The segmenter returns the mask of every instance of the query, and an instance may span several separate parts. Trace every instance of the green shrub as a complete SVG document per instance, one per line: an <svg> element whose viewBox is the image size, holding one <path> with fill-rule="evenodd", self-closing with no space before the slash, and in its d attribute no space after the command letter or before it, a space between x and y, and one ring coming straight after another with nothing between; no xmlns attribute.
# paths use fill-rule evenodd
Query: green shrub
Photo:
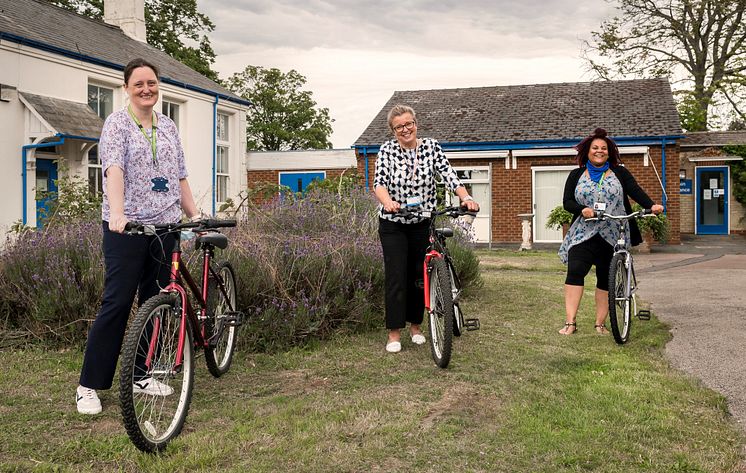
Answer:
<svg viewBox="0 0 746 473"><path fill-rule="evenodd" d="M560 230L564 224L570 225L572 222L573 215L568 211L564 209L563 205L558 205L550 211L545 226L547 229Z"/></svg>
<svg viewBox="0 0 746 473"><path fill-rule="evenodd" d="M653 239L662 243L666 243L670 237L670 223L665 214L658 214L660 215L643 217L637 219L637 224L643 237L647 234L651 235ZM642 208L639 204L635 203L633 206L633 212L641 210Z"/></svg>

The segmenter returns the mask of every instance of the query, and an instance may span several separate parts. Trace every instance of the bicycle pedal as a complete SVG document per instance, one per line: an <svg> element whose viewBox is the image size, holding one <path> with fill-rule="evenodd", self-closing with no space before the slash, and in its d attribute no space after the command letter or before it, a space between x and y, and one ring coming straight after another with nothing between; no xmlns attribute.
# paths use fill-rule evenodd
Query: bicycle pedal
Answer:
<svg viewBox="0 0 746 473"><path fill-rule="evenodd" d="M651 316L651 314L650 310L639 310L637 314L638 319L641 320L650 320Z"/></svg>
<svg viewBox="0 0 746 473"><path fill-rule="evenodd" d="M222 319L224 325L229 326L237 327L242 325L243 317L243 312L230 312Z"/></svg>
<svg viewBox="0 0 746 473"><path fill-rule="evenodd" d="M464 328L469 331L478 330L480 329L480 323L478 318L469 318L464 320Z"/></svg>

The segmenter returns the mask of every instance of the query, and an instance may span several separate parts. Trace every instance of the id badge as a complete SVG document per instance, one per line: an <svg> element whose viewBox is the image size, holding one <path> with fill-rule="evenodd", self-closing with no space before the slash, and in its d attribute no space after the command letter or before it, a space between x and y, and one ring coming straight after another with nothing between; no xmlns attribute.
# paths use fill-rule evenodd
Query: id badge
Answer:
<svg viewBox="0 0 746 473"><path fill-rule="evenodd" d="M594 202L593 208L595 211L599 211L604 212L606 209L606 203L604 202L596 202L595 204Z"/></svg>
<svg viewBox="0 0 746 473"><path fill-rule="evenodd" d="M409 207L417 207L421 205L422 201L420 197L408 197L406 200L406 206Z"/></svg>
<svg viewBox="0 0 746 473"><path fill-rule="evenodd" d="M155 192L169 192L168 183L168 179L161 177L157 177L150 180L153 184L151 190Z"/></svg>

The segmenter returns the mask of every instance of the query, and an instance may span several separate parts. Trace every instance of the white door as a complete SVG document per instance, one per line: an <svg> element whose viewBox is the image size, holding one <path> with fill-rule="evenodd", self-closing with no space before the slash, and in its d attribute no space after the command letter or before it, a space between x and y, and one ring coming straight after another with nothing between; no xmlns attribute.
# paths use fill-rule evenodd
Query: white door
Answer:
<svg viewBox="0 0 746 473"><path fill-rule="evenodd" d="M551 210L562 203L565 182L569 173L576 166L565 166L559 167L554 166L543 168L537 167L533 169L533 197L534 201L533 206L534 211L533 242L562 242L562 231L546 228L546 221Z"/></svg>
<svg viewBox="0 0 746 473"><path fill-rule="evenodd" d="M491 202L490 183L490 168L487 166L478 166L474 167L454 167L460 180L469 193L480 206L480 211L477 215L471 227L474 233L475 241L479 243L486 243L490 241L490 224L491 220L490 213ZM448 205L454 205L459 199L447 192L447 201Z"/></svg>

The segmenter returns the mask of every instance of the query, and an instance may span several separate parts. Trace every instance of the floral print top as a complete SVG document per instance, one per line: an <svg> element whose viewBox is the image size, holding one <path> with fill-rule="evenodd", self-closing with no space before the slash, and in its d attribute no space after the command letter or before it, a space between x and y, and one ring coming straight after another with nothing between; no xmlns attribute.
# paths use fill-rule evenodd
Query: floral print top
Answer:
<svg viewBox="0 0 746 473"><path fill-rule="evenodd" d="M623 191L622 185L613 172L607 171L600 186L591 180L586 172L581 176L575 189L575 199L581 205L592 208L595 202L606 202L606 208L605 213L612 215L625 215ZM560 247L558 254L562 262L567 264L569 251L573 246L590 239L596 234L600 234L602 238L612 246L616 244L619 237L618 222L609 220L588 222L581 216L574 221ZM628 222L624 221L625 231L629 236ZM630 246L629 237L627 239L627 250Z"/></svg>
<svg viewBox="0 0 746 473"><path fill-rule="evenodd" d="M116 166L122 169L124 174L124 214L127 219L147 224L177 222L182 218L180 180L187 177L184 154L176 126L172 120L160 113L156 112L157 125L156 132L157 161L154 163L150 139L146 139L125 108L113 113L106 118L99 143L99 153L102 163L103 187L105 196L102 207L102 219L108 222L110 214L109 202L106 197L107 181L106 173L109 167ZM152 136L152 130L145 130L148 136Z"/></svg>
<svg viewBox="0 0 746 473"><path fill-rule="evenodd" d="M409 198L419 198L422 210L430 211L435 210L437 202L436 195L436 174L440 175L448 187L453 191L462 185L456 173L450 164L437 140L429 138L419 140L416 149L410 154L402 148L396 139L389 140L381 146L375 164L374 187L383 186L388 192L391 198L404 206ZM422 219L385 214L381 205L379 215L382 219L403 223L416 223Z"/></svg>

